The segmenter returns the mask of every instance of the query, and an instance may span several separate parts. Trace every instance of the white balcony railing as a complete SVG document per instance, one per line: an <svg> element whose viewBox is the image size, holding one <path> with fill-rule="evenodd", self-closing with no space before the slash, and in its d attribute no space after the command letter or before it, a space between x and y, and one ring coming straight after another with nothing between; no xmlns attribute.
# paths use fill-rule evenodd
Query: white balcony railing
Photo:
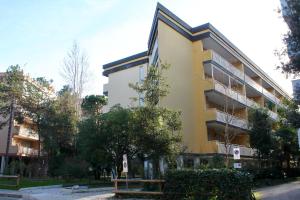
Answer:
<svg viewBox="0 0 300 200"><path fill-rule="evenodd" d="M249 98L247 98L247 106L253 108L258 108L261 106L259 104Z"/></svg>
<svg viewBox="0 0 300 200"><path fill-rule="evenodd" d="M212 52L212 60L214 61L222 67L234 75L238 78L244 80L246 84L247 84L263 95L276 104L281 107L283 107L285 106L281 104L281 100L279 99L273 94L264 88L250 77L238 69L220 55L213 51ZM250 100L250 104L254 106L254 105L257 106L257 104L252 104Z"/></svg>
<svg viewBox="0 0 300 200"><path fill-rule="evenodd" d="M221 56L215 52L213 50L212 52L212 60L214 61L222 67L226 69L226 70L230 72L234 75L243 80L244 78L244 73L238 69L225 59Z"/></svg>
<svg viewBox="0 0 300 200"><path fill-rule="evenodd" d="M263 89L263 92L264 96L265 96L270 100L275 103L278 103L278 100L276 96L267 90L265 89Z"/></svg>
<svg viewBox="0 0 300 200"><path fill-rule="evenodd" d="M278 114L270 110L268 110L268 113L270 117L271 118L276 121L278 118Z"/></svg>
<svg viewBox="0 0 300 200"><path fill-rule="evenodd" d="M246 99L245 95L243 95L229 88L221 83L217 82L219 81L214 80L214 89L218 92L231 98L234 99L239 102L245 105L246 105Z"/></svg>
<svg viewBox="0 0 300 200"><path fill-rule="evenodd" d="M248 129L248 125L247 121L234 116L223 112L218 110L216 110L216 121L227 124L229 124L236 127L244 129Z"/></svg>
<svg viewBox="0 0 300 200"><path fill-rule="evenodd" d="M26 147L19 145L18 148L18 154L24 156L37 156L38 154L38 150L33 148L27 147Z"/></svg>
<svg viewBox="0 0 300 200"><path fill-rule="evenodd" d="M245 83L252 87L253 88L260 93L262 93L263 89L264 88L255 81L247 75L245 75Z"/></svg>
<svg viewBox="0 0 300 200"><path fill-rule="evenodd" d="M30 128L26 128L22 126L17 127L15 128L15 132L14 134L21 136L21 137L35 140L38 140L38 135L36 131Z"/></svg>
<svg viewBox="0 0 300 200"><path fill-rule="evenodd" d="M256 150L242 145L232 144L228 146L229 154L233 155L233 148L238 147L240 148L240 155L245 156L254 156L256 152ZM218 152L219 153L224 154L228 153L226 151L225 144L222 142L217 141L216 144L217 144Z"/></svg>

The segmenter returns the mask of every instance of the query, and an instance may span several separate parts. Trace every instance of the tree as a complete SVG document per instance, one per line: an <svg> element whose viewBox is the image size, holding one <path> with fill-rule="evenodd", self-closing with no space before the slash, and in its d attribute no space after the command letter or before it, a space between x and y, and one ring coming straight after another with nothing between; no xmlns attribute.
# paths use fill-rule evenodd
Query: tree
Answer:
<svg viewBox="0 0 300 200"><path fill-rule="evenodd" d="M24 91L24 78L23 71L21 70L19 65L14 65L16 66L10 66L4 75L0 84L1 107L0 112L1 118L3 118L2 125L8 123L8 129L6 145L5 156L5 166L7 166L8 162L9 147L10 147L12 133L14 125L14 121L16 117L21 120L21 113L22 111L19 105L20 102L22 102ZM7 119L6 120L8 114L9 118Z"/></svg>
<svg viewBox="0 0 300 200"><path fill-rule="evenodd" d="M84 98L82 102L81 106L83 113L83 117L79 124L78 143L79 152L80 156L84 159L93 167L93 171L96 179L100 178L100 175L103 171L103 169L110 170L112 166L110 153L105 152L106 138L104 142L101 126L102 124L102 110L103 106L107 104L107 100L105 96L97 95L89 95Z"/></svg>
<svg viewBox="0 0 300 200"><path fill-rule="evenodd" d="M299 150L297 133L296 129L300 127L300 112L299 112L297 103L294 101L285 100L283 103L285 107L278 109L279 117L278 128L275 133L277 141L276 157L275 157L279 162L282 168L285 161L287 169L291 167L290 166L291 161L295 161L297 159L295 158L299 156Z"/></svg>
<svg viewBox="0 0 300 200"><path fill-rule="evenodd" d="M80 123L79 130L79 148L82 156L92 165L94 169L110 169L116 167L119 178L122 170L122 158L123 154L127 154L129 160L135 157L138 151L138 145L134 142L136 142L134 133L131 130L131 117L132 113L130 109L123 108L118 105L111 108L109 112L102 114L94 114L94 111L99 109L104 105L101 97L98 102L102 102L99 104L92 101L84 101L82 105L83 109L91 113L88 118L87 118ZM92 97L86 97L86 99L95 99Z"/></svg>
<svg viewBox="0 0 300 200"><path fill-rule="evenodd" d="M286 162L286 166L289 170L290 166L291 160L296 160L295 157L295 156L299 155L299 150L297 135L296 130L291 128L286 127L282 127L275 132L275 134L277 138L277 149L276 156L280 162L281 163L281 167L283 167L283 162Z"/></svg>
<svg viewBox="0 0 300 200"><path fill-rule="evenodd" d="M166 64L160 64L158 67L154 66L149 66L147 75L142 83L130 84L129 86L138 92L140 97L144 96L142 100L145 102L145 106L133 108L133 131L137 136L137 143L141 149L141 155L142 159L146 159L153 160L154 164L154 169L159 173L159 159L163 157L168 158L178 154L182 149L181 144L181 136L180 132L181 128L180 112L171 110L160 106L159 103L163 97L167 96L169 87L163 74L170 66Z"/></svg>
<svg viewBox="0 0 300 200"><path fill-rule="evenodd" d="M272 135L272 122L268 114L267 110L260 108L256 108L258 109L251 109L249 113L250 144L253 149L254 147L257 151L257 156L260 160L270 158L272 150L274 149L274 138Z"/></svg>
<svg viewBox="0 0 300 200"><path fill-rule="evenodd" d="M77 115L80 116L80 99L81 99L84 87L87 81L89 63L88 65L88 59L84 52L81 52L79 45L74 41L72 49L68 52L67 57L64 58L64 62L62 75L65 80L72 90L73 95L75 96L76 102L75 106L76 106Z"/></svg>
<svg viewBox="0 0 300 200"><path fill-rule="evenodd" d="M43 149L48 157L49 165L49 171L51 175L62 175L58 173L64 165L64 163L67 158L74 157L76 153L75 150L75 144L77 128L77 122L76 111L74 105L74 98L69 89L68 91L66 86L63 91L58 92L58 95L56 99L52 99L46 102L44 106L45 110L40 117L40 132L42 140Z"/></svg>
<svg viewBox="0 0 300 200"><path fill-rule="evenodd" d="M286 48L280 51L275 52L279 57L281 63L279 67L284 72L290 74L299 75L300 73L300 1L298 0L281 0L282 8L282 14L289 28L290 29L288 33L284 35L283 42L285 43L286 47ZM286 62L284 58L286 56L290 57L288 62Z"/></svg>
<svg viewBox="0 0 300 200"><path fill-rule="evenodd" d="M103 107L103 106L107 104L107 100L105 96L97 95L88 95L90 96L86 96L83 100L81 106L82 109L85 114L85 115L94 116L100 115L102 111Z"/></svg>
<svg viewBox="0 0 300 200"><path fill-rule="evenodd" d="M236 138L238 134L238 130L236 127L232 127L233 124L236 124L237 120L237 119L234 115L236 111L236 106L234 100L230 97L232 94L231 89L227 88L227 86L222 84L219 84L223 86L223 90L225 91L224 99L223 110L224 115L222 115L223 121L225 122L224 135L222 135L224 139L225 155L225 164L228 169L229 165L230 157L234 139Z"/></svg>
<svg viewBox="0 0 300 200"><path fill-rule="evenodd" d="M48 81L43 77L39 77L35 79L31 79L28 77L25 81L25 89L24 96L26 97L26 101L23 101L21 104L23 108L26 108L26 113L34 123L37 127L37 131L39 143L38 150L38 158L40 158L41 150L41 133L40 135L41 129L40 131L41 116L46 113L47 108L46 110L47 101L48 103L51 99L52 94L53 90L53 87L51 86L52 80Z"/></svg>

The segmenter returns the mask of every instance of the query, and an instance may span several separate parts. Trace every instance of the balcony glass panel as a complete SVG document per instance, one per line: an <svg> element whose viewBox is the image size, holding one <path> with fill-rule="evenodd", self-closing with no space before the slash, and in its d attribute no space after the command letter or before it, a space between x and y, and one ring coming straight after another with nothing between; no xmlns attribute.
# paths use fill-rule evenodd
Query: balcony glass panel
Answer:
<svg viewBox="0 0 300 200"><path fill-rule="evenodd" d="M243 156L253 156L256 152L256 150L248 147L246 147L242 145L232 144L230 149L229 150L229 154L233 155L233 148L238 147L240 148L240 154ZM216 142L218 149L218 153L225 154L226 154L226 150L225 145L223 142L216 141Z"/></svg>
<svg viewBox="0 0 300 200"><path fill-rule="evenodd" d="M214 61L224 68L228 71L232 73L234 75L243 80L244 78L244 73L238 69L225 59L218 54L216 52L212 51L212 57L213 61Z"/></svg>
<svg viewBox="0 0 300 200"><path fill-rule="evenodd" d="M232 125L236 127L243 128L243 129L247 129L248 127L246 120L241 119L229 114L225 113L221 111L217 110L216 113L216 120L220 122Z"/></svg>
<svg viewBox="0 0 300 200"><path fill-rule="evenodd" d="M29 156L34 156L38 155L38 150L33 148L21 146L22 145L18 146L18 154Z"/></svg>

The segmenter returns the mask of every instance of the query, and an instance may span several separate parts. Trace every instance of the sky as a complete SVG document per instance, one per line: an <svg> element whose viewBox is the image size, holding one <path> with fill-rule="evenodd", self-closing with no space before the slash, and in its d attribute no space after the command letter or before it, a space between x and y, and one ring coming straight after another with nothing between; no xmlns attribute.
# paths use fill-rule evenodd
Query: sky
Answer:
<svg viewBox="0 0 300 200"><path fill-rule="evenodd" d="M18 64L32 77L45 77L52 80L56 90L61 89L65 82L61 74L63 65L63 60L75 40L88 57L89 65L88 81L84 94L102 94L102 85L108 81L106 77L102 76L102 65L143 51L147 50L147 43L157 1L155 0L32 0L0 0L0 71L5 71L8 66ZM280 6L280 0L161 0L159 2L183 20L193 27L209 22L215 27L279 84L287 93L292 94L291 79L287 79L276 67L278 60L273 50L283 48L282 37L288 30L287 26L277 10Z"/></svg>

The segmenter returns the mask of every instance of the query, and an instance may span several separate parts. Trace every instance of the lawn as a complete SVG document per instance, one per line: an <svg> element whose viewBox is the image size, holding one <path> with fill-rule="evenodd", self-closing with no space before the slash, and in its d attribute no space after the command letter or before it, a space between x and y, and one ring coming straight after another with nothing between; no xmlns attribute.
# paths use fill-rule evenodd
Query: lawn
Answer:
<svg viewBox="0 0 300 200"><path fill-rule="evenodd" d="M78 179L72 179L66 180L55 178L36 179L22 178L21 177L19 186L13 186L17 183L14 180L0 179L0 189L8 189L17 190L21 188L36 187L40 186L61 185L65 186L82 185L86 185L89 187L100 187L111 186L113 185L111 181L107 179L105 180L98 180Z"/></svg>

